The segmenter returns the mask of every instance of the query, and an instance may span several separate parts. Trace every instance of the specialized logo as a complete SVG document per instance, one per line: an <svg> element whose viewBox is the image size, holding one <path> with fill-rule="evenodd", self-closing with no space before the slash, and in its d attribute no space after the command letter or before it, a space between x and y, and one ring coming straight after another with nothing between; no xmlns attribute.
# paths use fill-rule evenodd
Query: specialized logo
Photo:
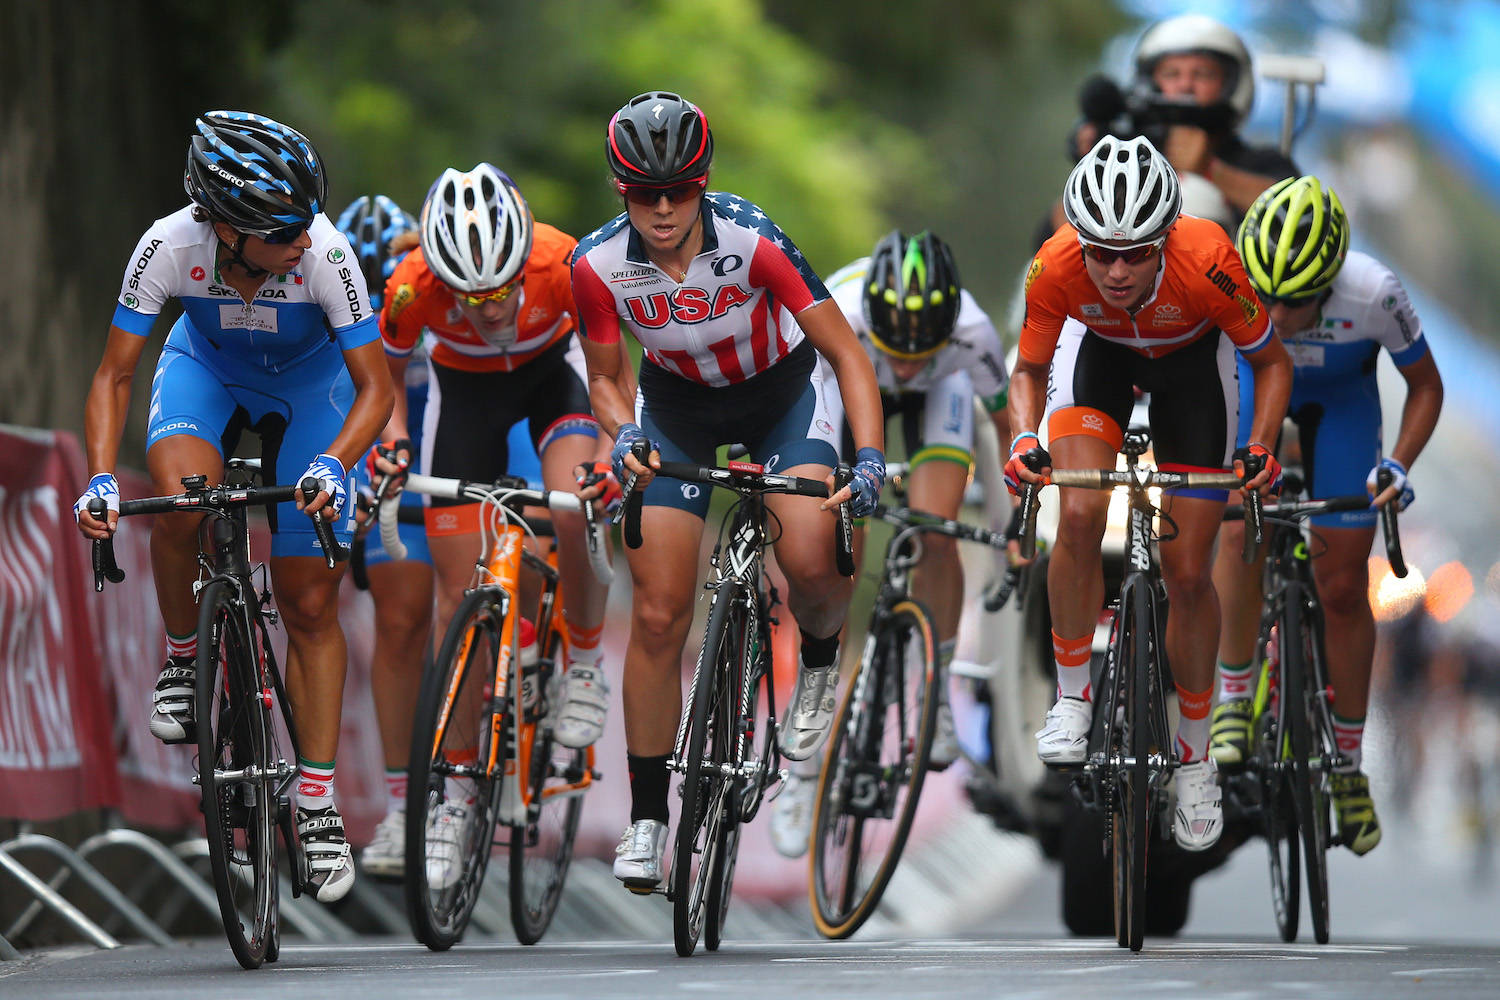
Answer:
<svg viewBox="0 0 1500 1000"><path fill-rule="evenodd" d="M404 283L399 286L388 308L389 316L393 321L415 299L416 293L413 285Z"/></svg>
<svg viewBox="0 0 1500 1000"><path fill-rule="evenodd" d="M1254 297L1236 294L1233 298L1238 305L1247 324L1254 324L1259 317L1260 307Z"/></svg>
<svg viewBox="0 0 1500 1000"><path fill-rule="evenodd" d="M1182 309L1173 303L1164 303L1157 306L1154 312L1152 323L1155 327L1182 322Z"/></svg>
<svg viewBox="0 0 1500 1000"><path fill-rule="evenodd" d="M1045 264L1040 257L1035 257L1031 263L1026 274L1023 294L1028 293L1035 279L1041 274L1045 267Z"/></svg>
<svg viewBox="0 0 1500 1000"><path fill-rule="evenodd" d="M1211 264L1205 274L1214 286L1218 288L1227 296L1233 297L1238 290L1237 283L1214 264Z"/></svg>
<svg viewBox="0 0 1500 1000"><path fill-rule="evenodd" d="M351 312L353 321L358 323L362 318L362 297L353 282L352 277L353 271L348 267L339 269L338 275L343 283L343 287ZM329 259L333 261L333 254L338 252L340 261L343 257L342 251L337 248L329 252Z"/></svg>
<svg viewBox="0 0 1500 1000"><path fill-rule="evenodd" d="M658 120L660 120L664 109L664 105L658 102L652 109L652 116Z"/></svg>
<svg viewBox="0 0 1500 1000"><path fill-rule="evenodd" d="M153 257L156 251L164 241L160 239L153 239L149 246L145 247L135 262L132 273L128 281L128 287L133 290L138 289L140 279L145 269Z"/></svg>
<svg viewBox="0 0 1500 1000"><path fill-rule="evenodd" d="M338 247L333 247L327 253L326 257L329 262L335 264L341 263L345 258L344 251Z"/></svg>
<svg viewBox="0 0 1500 1000"><path fill-rule="evenodd" d="M695 324L719 318L732 309L752 300L752 294L735 283L720 287L711 299L708 290L695 287L681 287L670 295L664 292L628 298L625 303L633 322L648 329L661 329L671 322Z"/></svg>
<svg viewBox="0 0 1500 1000"><path fill-rule="evenodd" d="M190 270L189 275L192 281L203 281L206 277L205 269L200 266L195 266Z"/></svg>
<svg viewBox="0 0 1500 1000"><path fill-rule="evenodd" d="M1103 316L1103 312L1102 305L1095 303L1085 303L1080 305L1080 309L1083 316L1093 318L1098 318Z"/></svg>

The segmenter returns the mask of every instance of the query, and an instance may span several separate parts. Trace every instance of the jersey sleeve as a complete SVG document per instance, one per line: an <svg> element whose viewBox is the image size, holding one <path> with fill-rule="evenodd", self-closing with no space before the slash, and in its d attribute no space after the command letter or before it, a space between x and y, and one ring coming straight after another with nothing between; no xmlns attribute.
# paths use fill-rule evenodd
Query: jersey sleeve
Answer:
<svg viewBox="0 0 1500 1000"><path fill-rule="evenodd" d="M1009 378L1004 359L1004 350L998 333L987 315L968 291L961 291L961 304L954 335L968 345L967 367L974 391L989 412L996 412L1006 407Z"/></svg>
<svg viewBox="0 0 1500 1000"><path fill-rule="evenodd" d="M1368 310L1368 327L1378 341L1389 353L1397 368L1405 367L1419 361L1429 353L1429 347L1423 334L1420 321L1400 280L1394 273L1386 269L1382 275L1376 295Z"/></svg>
<svg viewBox="0 0 1500 1000"><path fill-rule="evenodd" d="M577 309L577 320L580 334L596 343L613 344L620 339L619 321L613 295L595 271L587 255L575 255L571 268L571 284L572 296Z"/></svg>
<svg viewBox="0 0 1500 1000"><path fill-rule="evenodd" d="M1242 354L1252 354L1266 347L1272 336L1269 315L1255 294L1241 260L1232 243L1226 238L1214 244L1211 254L1215 279L1200 275L1201 296L1209 317L1231 340Z"/></svg>
<svg viewBox="0 0 1500 1000"><path fill-rule="evenodd" d="M1034 257L1028 268L1024 285L1025 313L1018 345L1018 353L1021 358L1033 364L1048 364L1053 356L1066 317L1066 292L1054 274L1048 275L1045 248Z"/></svg>
<svg viewBox="0 0 1500 1000"><path fill-rule="evenodd" d="M319 214L310 230L313 237L313 245L306 254L314 259L309 276L312 297L324 311L327 323L341 350L351 350L373 342L380 337L378 322L370 304L366 283L347 238L329 222L325 216Z"/></svg>
<svg viewBox="0 0 1500 1000"><path fill-rule="evenodd" d="M794 315L827 299L829 295L823 283L808 267L800 252L783 233L772 237L763 234L759 236L750 266L750 281L753 286L765 288Z"/></svg>
<svg viewBox="0 0 1500 1000"><path fill-rule="evenodd" d="M177 293L171 278L179 271L174 265L174 252L168 240L163 220L158 220L141 238L126 268L111 325L133 334L146 336L168 299Z"/></svg>

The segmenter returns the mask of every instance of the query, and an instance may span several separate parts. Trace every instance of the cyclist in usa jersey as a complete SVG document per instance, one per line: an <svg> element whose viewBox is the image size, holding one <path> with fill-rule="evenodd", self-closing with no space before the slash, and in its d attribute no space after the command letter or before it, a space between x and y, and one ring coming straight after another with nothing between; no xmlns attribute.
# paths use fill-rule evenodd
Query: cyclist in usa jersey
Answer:
<svg viewBox="0 0 1500 1000"><path fill-rule="evenodd" d="M650 440L653 464L665 459L714 465L717 445L742 442L757 461L778 473L825 479L837 463L836 429L817 361L820 352L835 370L858 450L853 486L824 501L775 494L766 501L782 528L775 555L789 582L788 606L801 626L801 667L781 730L781 751L795 761L813 755L827 733L834 707L838 640L853 584L834 568L834 506L853 495L856 515L872 509L884 476L882 418L873 369L844 317L793 243L758 207L734 194L706 191L714 140L701 110L676 94L652 91L633 98L610 119L605 152L626 211L583 239L573 257L573 285L588 364L594 412L615 438L616 475L638 474L644 498L643 548L628 553L634 588L624 694L632 805L631 822L616 853L615 876L641 892L660 882L667 831L668 758L672 750L681 705L681 655L691 618L708 490L658 476L628 453L635 440ZM622 322L644 349L638 394L626 386L618 349Z"/></svg>
<svg viewBox="0 0 1500 1000"><path fill-rule="evenodd" d="M1042 246L1025 279L1026 314L1009 392L1013 439L1005 474L1013 491L1056 461L1057 468L1113 468L1138 387L1151 393L1150 416L1156 464L1166 470L1240 471L1251 454L1266 463L1245 488L1273 487L1280 469L1261 441L1271 440L1285 413L1292 365L1260 306L1249 294L1243 266L1223 230L1208 220L1180 215L1181 194L1172 168L1147 140L1104 137L1070 174L1063 196L1069 222ZM1216 842L1222 830L1221 794L1212 759L1206 756L1219 607L1209 572L1225 494L1177 491L1163 500L1163 517L1171 517L1177 533L1161 542L1161 568L1170 602L1165 639L1182 713L1176 743L1182 766L1175 771L1174 839L1186 850L1204 850ZM1038 735L1038 754L1045 763L1076 764L1084 759L1092 716L1090 665L1093 633L1104 598L1101 548L1110 494L1065 488L1047 579L1060 695ZM1233 360L1243 354L1255 372L1251 445L1235 449L1240 402ZM1050 456L1037 439L1045 406Z"/></svg>
<svg viewBox="0 0 1500 1000"><path fill-rule="evenodd" d="M1313 517L1321 550L1313 565L1330 641L1326 650L1333 701L1335 737L1344 760L1331 777L1343 844L1360 856L1376 846L1382 835L1362 765L1362 743L1376 633L1368 596L1368 563L1379 505L1394 503L1402 510L1415 499L1406 474L1428 440L1438 420L1443 397L1442 381L1418 319L1397 276L1374 258L1348 250L1349 222L1337 195L1315 177L1303 176L1274 184L1253 204L1239 230L1238 244L1252 287L1263 302L1296 367L1288 414L1298 426L1304 470L1312 498L1370 492L1371 509ZM1214 574L1225 618L1219 647L1218 704L1214 711L1210 753L1224 766L1241 766L1248 748L1253 693L1251 689L1260 607L1261 563L1246 566L1239 557L1244 525L1224 528ZM1395 443L1389 454L1383 452L1381 411L1375 363L1383 347L1406 382L1407 394ZM1376 475L1383 467L1395 475L1392 485L1376 497Z"/></svg>
<svg viewBox="0 0 1500 1000"><path fill-rule="evenodd" d="M267 482L290 485L310 476L323 481L323 493L271 509L271 576L288 642L287 684L301 739L295 816L319 901L332 902L350 891L355 871L332 791L347 646L336 614L342 568L327 569L307 515L330 517L342 542L350 538L345 470L361 459L390 413L394 397L364 281L348 242L323 213L327 184L318 155L303 135L269 119L242 112L216 111L199 117L188 151L185 186L193 204L156 222L141 240L125 275L104 353L90 391L85 414L87 455L93 480L78 504L79 527L87 537L102 538L114 530L120 493L112 472L128 407L131 381L155 319L169 298L179 299L184 311L172 328L153 374L146 460L157 494L178 494L184 476L198 475L215 485L244 428L261 435ZM193 585L198 576L198 516L161 515L152 527L153 571L167 636L167 661L158 680L150 729L169 744L196 740L193 707L197 637ZM86 503L97 495L112 509L106 526L86 515Z"/></svg>

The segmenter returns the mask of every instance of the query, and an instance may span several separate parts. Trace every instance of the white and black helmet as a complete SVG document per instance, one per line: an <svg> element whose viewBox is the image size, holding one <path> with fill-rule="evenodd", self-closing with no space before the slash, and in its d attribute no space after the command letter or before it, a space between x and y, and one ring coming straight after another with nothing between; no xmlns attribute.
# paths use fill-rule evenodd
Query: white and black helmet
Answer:
<svg viewBox="0 0 1500 1000"><path fill-rule="evenodd" d="M1106 134L1078 163L1067 178L1063 196L1064 212L1068 222L1089 242L1125 241L1140 244L1158 241L1172 227L1181 212L1181 192L1176 173L1163 155L1144 137L1125 139Z"/></svg>
<svg viewBox="0 0 1500 1000"><path fill-rule="evenodd" d="M485 162L466 172L448 168L432 186L423 205L420 222L420 243L427 266L446 285L459 292L488 291L507 285L520 276L531 251L535 224L525 201L515 183L503 172Z"/></svg>
<svg viewBox="0 0 1500 1000"><path fill-rule="evenodd" d="M1188 14L1163 20L1153 25L1142 35L1135 52L1135 66L1138 82L1149 86L1157 63L1164 56L1182 53L1202 53L1215 57L1223 64L1225 71L1224 101L1235 111L1237 126L1248 116L1254 102L1254 80L1250 53L1236 32L1216 19L1200 14Z"/></svg>

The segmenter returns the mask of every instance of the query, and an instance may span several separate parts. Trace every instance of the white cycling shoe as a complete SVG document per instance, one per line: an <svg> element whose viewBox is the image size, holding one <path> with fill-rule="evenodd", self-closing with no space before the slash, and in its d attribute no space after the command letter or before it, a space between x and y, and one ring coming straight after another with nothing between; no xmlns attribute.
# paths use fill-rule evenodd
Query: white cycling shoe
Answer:
<svg viewBox="0 0 1500 1000"><path fill-rule="evenodd" d="M437 806L427 833L425 869L429 889L438 891L450 888L457 883L462 875L464 851L470 817L470 807L464 803L450 799Z"/></svg>
<svg viewBox="0 0 1500 1000"><path fill-rule="evenodd" d="M571 665L561 676L556 697L553 702L557 707L553 730L556 741L564 747L580 749L590 746L602 736L607 718L610 690L602 668L598 664L577 663Z"/></svg>
<svg viewBox="0 0 1500 1000"><path fill-rule="evenodd" d="M343 898L352 888L356 875L351 849L347 841L342 818L332 805L317 809L297 808L295 814L297 834L308 869L308 882L316 899L323 903L331 903Z"/></svg>
<svg viewBox="0 0 1500 1000"><path fill-rule="evenodd" d="M667 824L657 820L644 819L633 822L624 832L616 849L613 873L631 891L643 894L650 893L664 878L664 856L668 834Z"/></svg>
<svg viewBox="0 0 1500 1000"><path fill-rule="evenodd" d="M835 710L838 678L837 659L835 663L825 668L801 667L779 732L779 742L782 755L793 762L809 759L822 745L829 731Z"/></svg>
<svg viewBox="0 0 1500 1000"><path fill-rule="evenodd" d="M1056 765L1081 764L1086 756L1089 733L1091 728L1093 707L1091 703L1080 699L1065 696L1059 698L1047 714L1043 728L1036 733L1038 756L1043 763Z"/></svg>
<svg viewBox="0 0 1500 1000"><path fill-rule="evenodd" d="M806 777L791 773L787 779L785 786L772 803L769 830L774 849L782 856L794 859L805 855L809 847L818 783L817 774Z"/></svg>
<svg viewBox="0 0 1500 1000"><path fill-rule="evenodd" d="M392 809L376 827L371 841L360 853L360 863L365 873L375 878L399 880L405 875L405 823L406 815L404 809Z"/></svg>
<svg viewBox="0 0 1500 1000"><path fill-rule="evenodd" d="M1217 780L1217 766L1211 757L1179 766L1174 777L1176 800L1173 827L1174 839L1179 846L1188 851L1202 851L1214 845L1219 838L1223 828L1222 790Z"/></svg>
<svg viewBox="0 0 1500 1000"><path fill-rule="evenodd" d="M928 766L931 771L943 771L955 762L961 754L961 750L950 703L944 702L938 705L935 722L934 733L929 751Z"/></svg>

